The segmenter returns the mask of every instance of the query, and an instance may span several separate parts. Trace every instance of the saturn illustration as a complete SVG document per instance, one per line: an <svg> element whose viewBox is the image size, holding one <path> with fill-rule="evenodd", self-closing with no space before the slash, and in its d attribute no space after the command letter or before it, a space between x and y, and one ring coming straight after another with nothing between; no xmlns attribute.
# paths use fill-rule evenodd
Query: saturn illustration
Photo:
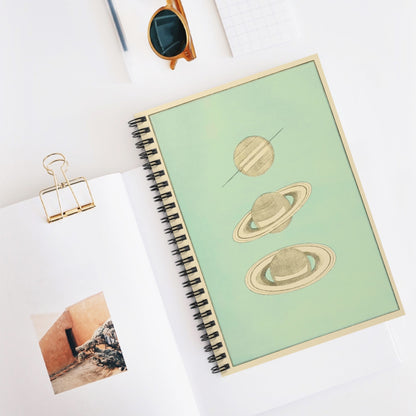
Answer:
<svg viewBox="0 0 416 416"><path fill-rule="evenodd" d="M279 134L284 129L281 128L268 140L260 136L251 136L247 137L240 142L235 149L233 156L234 163L237 169L237 171L223 184L223 188L226 185L240 172L244 175L254 177L262 175L271 167L275 158L275 153L271 143Z"/></svg>
<svg viewBox="0 0 416 416"><path fill-rule="evenodd" d="M309 197L311 193L311 185L306 182L298 182L280 189L274 192L262 194L255 201L250 212L249 212L242 218L233 231L233 239L237 242L249 242L270 233L278 233L285 229L289 224L294 214L302 207Z"/></svg>
<svg viewBox="0 0 416 416"><path fill-rule="evenodd" d="M279 294L297 290L308 286L316 282L326 275L334 266L336 257L334 251L327 246L319 244L299 244L280 249L267 255L254 264L247 272L245 281L248 288L253 292L257 294L268 295Z"/></svg>
<svg viewBox="0 0 416 416"><path fill-rule="evenodd" d="M271 142L260 136L251 136L246 138L238 144L234 152L234 162L237 169L244 174L248 176L258 176L264 174L272 165L274 158L274 151Z"/></svg>

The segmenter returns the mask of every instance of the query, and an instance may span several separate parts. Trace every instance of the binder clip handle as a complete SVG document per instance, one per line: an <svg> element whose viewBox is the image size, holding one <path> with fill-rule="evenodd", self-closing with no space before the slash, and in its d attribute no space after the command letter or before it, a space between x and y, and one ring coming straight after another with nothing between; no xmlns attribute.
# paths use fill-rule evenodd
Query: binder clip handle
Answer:
<svg viewBox="0 0 416 416"><path fill-rule="evenodd" d="M52 153L43 158L43 166L49 175L53 176L54 182L54 186L41 190L39 194L48 222L53 222L67 216L93 208L95 205L91 191L88 182L84 177L80 177L73 179L69 179L66 173L68 166L68 162L62 153ZM50 215L46 207L44 196L51 192L55 192L59 209L58 213ZM73 186L81 183L85 183L89 196L89 201L86 203L80 203ZM60 193L61 194L65 189L69 189L71 198L76 204L64 210ZM64 181L59 183L56 171L59 167Z"/></svg>

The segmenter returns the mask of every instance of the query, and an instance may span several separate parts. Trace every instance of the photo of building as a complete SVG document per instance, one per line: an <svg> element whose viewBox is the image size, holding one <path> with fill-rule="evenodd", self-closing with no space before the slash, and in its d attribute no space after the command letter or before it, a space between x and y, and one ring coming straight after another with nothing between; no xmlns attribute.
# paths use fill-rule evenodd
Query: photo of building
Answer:
<svg viewBox="0 0 416 416"><path fill-rule="evenodd" d="M60 314L33 315L32 319L39 338L39 344L42 354L55 394L126 371L126 365L119 345L118 340L103 293L99 292L68 307Z"/></svg>

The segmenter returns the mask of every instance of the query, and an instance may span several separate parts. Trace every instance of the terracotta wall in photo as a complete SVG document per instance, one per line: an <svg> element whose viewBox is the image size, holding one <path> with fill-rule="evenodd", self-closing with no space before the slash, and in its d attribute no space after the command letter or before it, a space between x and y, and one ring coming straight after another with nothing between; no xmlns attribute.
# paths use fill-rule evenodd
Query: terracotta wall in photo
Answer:
<svg viewBox="0 0 416 416"><path fill-rule="evenodd" d="M72 329L77 345L81 345L91 338L96 329L104 323L110 316L103 293L101 293L90 297L67 308L71 316L73 324Z"/></svg>
<svg viewBox="0 0 416 416"><path fill-rule="evenodd" d="M66 308L62 315L58 318L41 339L39 343L49 376L50 375L57 373L69 365L76 361L76 355L75 348L89 340L100 325L110 318L109 311L103 293L101 292Z"/></svg>
<svg viewBox="0 0 416 416"><path fill-rule="evenodd" d="M72 327L72 321L69 312L65 311L58 319L42 338L39 343L46 366L49 375L55 373L69 365L75 360L74 356L67 338L66 332L65 330Z"/></svg>

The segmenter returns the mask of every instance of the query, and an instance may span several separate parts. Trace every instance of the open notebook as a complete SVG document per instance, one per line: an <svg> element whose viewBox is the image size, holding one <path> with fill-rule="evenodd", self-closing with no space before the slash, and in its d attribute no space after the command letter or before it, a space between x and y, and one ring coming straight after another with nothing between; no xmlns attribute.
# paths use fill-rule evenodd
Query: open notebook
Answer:
<svg viewBox="0 0 416 416"><path fill-rule="evenodd" d="M38 197L0 210L0 245L2 252L0 259L0 320L4 333L0 361L3 370L0 385L0 413L6 415L47 414L113 414L118 411L130 415L137 415L139 409L145 414L168 414L173 405L180 414L195 414L195 408L190 387L179 355L135 219L121 175L110 175L91 182L96 208L48 225ZM109 369L97 366L88 372L77 375L78 367L66 369L64 353L70 348L70 339L61 340L71 329L76 344L82 344L93 335L91 330L85 338L82 333L91 322L108 312L114 325L127 369L107 379ZM73 324L61 321L69 311L73 316ZM51 345L44 348L49 336Z"/></svg>

